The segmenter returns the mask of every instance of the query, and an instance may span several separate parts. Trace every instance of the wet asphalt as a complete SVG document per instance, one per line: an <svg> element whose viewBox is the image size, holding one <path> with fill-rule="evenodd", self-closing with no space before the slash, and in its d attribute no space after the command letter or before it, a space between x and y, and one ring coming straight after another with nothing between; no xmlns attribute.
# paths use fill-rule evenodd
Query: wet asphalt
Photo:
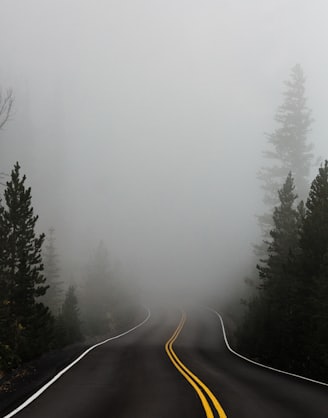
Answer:
<svg viewBox="0 0 328 418"><path fill-rule="evenodd" d="M16 415L17 418L179 418L199 418L207 416L195 391L173 365L165 352L165 344L178 326L182 312L176 307L151 308L152 313L148 322L136 330L118 339L109 342L92 351L51 386L38 398ZM186 308L187 320L174 346L174 350L183 363L206 384L216 397L229 418L328 418L328 388L266 370L248 363L229 352L224 344L221 326L217 316L207 310L190 308Z"/></svg>

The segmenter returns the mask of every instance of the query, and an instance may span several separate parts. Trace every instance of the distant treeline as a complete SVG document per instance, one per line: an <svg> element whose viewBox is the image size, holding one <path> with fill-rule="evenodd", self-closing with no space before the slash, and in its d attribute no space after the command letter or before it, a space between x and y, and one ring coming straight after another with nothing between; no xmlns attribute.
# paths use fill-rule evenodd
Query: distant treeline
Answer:
<svg viewBox="0 0 328 418"><path fill-rule="evenodd" d="M115 325L122 325L133 316L132 299L127 296L127 292L112 278L107 263L106 251L103 245L99 245L94 259L89 266L86 279L80 291L81 309L80 313L76 288L71 285L64 290L64 283L60 278L58 263L54 242L54 229L49 230L48 241L44 253L42 249L45 239L45 234L36 235L35 228L38 218L34 213L31 203L31 188L25 187L26 177L20 175L20 165L16 163L4 191L4 196L0 204L0 374L36 357L51 349L60 348L66 345L83 340L85 335L102 335L111 331Z"/></svg>

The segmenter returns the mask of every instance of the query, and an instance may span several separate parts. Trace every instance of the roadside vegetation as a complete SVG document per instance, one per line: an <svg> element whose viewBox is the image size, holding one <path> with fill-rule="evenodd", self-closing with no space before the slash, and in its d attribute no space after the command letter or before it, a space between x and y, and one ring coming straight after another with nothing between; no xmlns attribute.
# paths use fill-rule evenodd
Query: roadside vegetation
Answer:
<svg viewBox="0 0 328 418"><path fill-rule="evenodd" d="M35 229L39 217L33 213L31 188L26 186L26 176L20 174L20 164L16 163L6 184L3 199L0 203L0 373L7 372L35 358L52 349L59 349L74 343L81 342L87 338L95 338L107 335L117 327L126 326L126 322L133 321L134 305L110 269L107 251L103 243L100 244L87 270L87 276L78 289L72 284L66 286L61 277L55 245L54 229L50 228L47 240L45 234L36 235Z"/></svg>
<svg viewBox="0 0 328 418"><path fill-rule="evenodd" d="M77 301L68 294L61 309L60 314L55 315L49 310L55 300L48 298L49 306L39 300L47 294L50 287L44 274L44 266L42 260L42 248L45 238L44 234L36 235L35 229L38 218L34 213L31 200L31 188L25 186L26 177L20 175L20 166L16 162L4 192L4 199L0 206L0 349L0 371L7 371L17 367L22 363L30 360L57 346L62 346L70 342L65 339L58 339L58 322L62 323L61 332L68 334L76 341L82 338L78 316ZM70 315L66 314L69 309L70 304Z"/></svg>
<svg viewBox="0 0 328 418"><path fill-rule="evenodd" d="M47 235L36 233L38 217L33 210L31 188L26 185L26 176L21 174L21 165L17 161L9 176L1 174L2 192L0 198L0 379L3 374L11 371L53 349L60 349L71 344L98 338L111 332L118 327L123 327L133 320L135 312L135 304L110 268L107 252L104 244L100 244L93 259L88 265L86 278L80 280L78 286L62 278L58 255L56 249L54 228L50 228ZM0 94L0 129L9 121L14 98L10 89L5 96Z"/></svg>
<svg viewBox="0 0 328 418"><path fill-rule="evenodd" d="M235 337L235 342L241 352L249 357L277 368L323 380L327 379L328 365L328 160L320 164L314 160L313 147L308 138L313 121L305 93L305 79L301 66L296 64L292 69L286 88L282 105L278 108L275 118L277 128L267 136L268 146L264 153L267 164L257 173L263 189L263 213L257 217L262 236L259 244L254 247L254 272L246 281L250 285L243 301L244 308ZM10 371L50 350L81 342L90 337L95 339L108 334L118 327L124 327L135 318L137 290L130 285L124 287L119 272L113 270L105 244L101 242L84 267L84 277L78 281L63 279L56 247L55 228L50 228L47 235L37 233L38 216L33 212L31 188L26 185L26 176L21 174L21 167L17 161L9 177L1 174L0 219L0 374ZM5 96L0 94L0 129L9 121L14 98L9 90ZM315 178L310 182L313 171L316 170Z"/></svg>
<svg viewBox="0 0 328 418"><path fill-rule="evenodd" d="M268 137L270 148L264 155L273 163L262 170L259 177L262 182L264 191L264 202L269 210L258 218L264 240L255 248L258 261L252 280L247 280L254 288L245 302L244 317L239 326L237 334L237 344L240 351L252 358L274 367L313 378L327 380L328 366L328 209L328 161L322 163L309 189L307 185L313 162L312 145L308 143L307 136L312 122L311 113L306 104L304 83L305 79L301 68L298 64L292 71L291 78L286 84L287 88L283 105L279 108L276 117L278 128Z"/></svg>

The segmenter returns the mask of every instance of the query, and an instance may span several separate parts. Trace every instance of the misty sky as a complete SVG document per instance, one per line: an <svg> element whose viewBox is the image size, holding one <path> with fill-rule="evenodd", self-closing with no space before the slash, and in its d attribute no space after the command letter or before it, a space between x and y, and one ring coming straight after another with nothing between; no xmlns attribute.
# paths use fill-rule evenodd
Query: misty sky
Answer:
<svg viewBox="0 0 328 418"><path fill-rule="evenodd" d="M189 287L218 279L225 287L227 280L240 280L252 261L252 245L259 237L255 214L261 212L261 193L255 175L262 163L261 155L266 143L264 133L274 129L274 113L282 101L283 83L296 63L302 64L307 80L307 94L315 121L311 135L316 155L328 158L328 58L326 49L328 5L325 0L242 0L238 1L154 0L27 0L0 0L0 84L3 88L12 87L15 94L15 108L10 122L0 134L0 171L10 172L15 161L19 160L32 188L33 203L40 218L39 227L43 232L53 225L56 229L58 251L68 274L74 270L75 263L84 264L101 239L107 244L113 260L119 260L126 271L153 283L188 283Z"/></svg>

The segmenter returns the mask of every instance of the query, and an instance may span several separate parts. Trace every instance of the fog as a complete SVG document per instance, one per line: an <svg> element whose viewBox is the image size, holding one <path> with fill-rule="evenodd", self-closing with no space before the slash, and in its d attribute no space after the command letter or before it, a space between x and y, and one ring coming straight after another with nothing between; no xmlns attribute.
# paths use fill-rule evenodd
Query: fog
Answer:
<svg viewBox="0 0 328 418"><path fill-rule="evenodd" d="M282 101L283 84L295 63L300 63L305 71L308 102L315 119L310 137L317 156L327 157L328 61L326 52L328 6L326 1L280 0L271 1L123 0L56 0L2 0L0 4L0 87L14 89L15 103L11 119L0 133L0 170L9 173L15 162L19 161L32 189L33 205L40 217L38 229L45 232L54 225L63 276L79 281L85 264L101 239L105 242L113 263L119 263L123 274L152 289L184 289L188 292L215 288L218 294L224 294L244 277L254 263L252 244L258 242L260 236L255 215L262 211L262 196L256 173L263 164L262 153L266 146L265 132L273 131L275 111Z"/></svg>

